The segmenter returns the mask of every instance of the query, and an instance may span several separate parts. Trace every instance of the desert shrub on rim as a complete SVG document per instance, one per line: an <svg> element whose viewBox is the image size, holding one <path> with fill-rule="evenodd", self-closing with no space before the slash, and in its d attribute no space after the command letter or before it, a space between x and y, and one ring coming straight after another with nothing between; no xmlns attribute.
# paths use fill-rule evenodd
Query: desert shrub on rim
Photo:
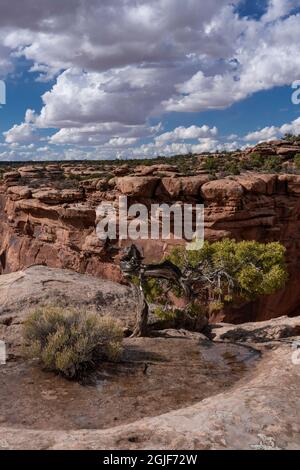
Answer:
<svg viewBox="0 0 300 470"><path fill-rule="evenodd" d="M121 357L123 333L122 329L116 321L109 317L102 317L95 313L52 305L44 305L36 308L26 319L24 327L24 338L26 345L26 355L30 358L37 358L44 369L56 372L70 379L77 379L96 369L101 361L116 361Z"/></svg>
<svg viewBox="0 0 300 470"><path fill-rule="evenodd" d="M175 246L165 258L180 269L184 279L188 279L189 286L193 289L195 303L189 302L188 312L190 316L203 315L209 306L213 311L222 309L224 305L254 300L263 295L269 295L284 287L288 277L285 259L285 247L278 242L261 243L254 241L242 241L238 242L232 239L225 239L215 242L205 241L201 250L186 250L186 246ZM166 305L169 301L165 291L171 291L176 297L181 298L184 294L182 290L173 284L166 289L166 280L146 278L144 285L144 290L147 300L151 303L158 302L162 305Z"/></svg>
<svg viewBox="0 0 300 470"><path fill-rule="evenodd" d="M297 153L294 157L294 163L297 170L299 170L300 168L300 153Z"/></svg>

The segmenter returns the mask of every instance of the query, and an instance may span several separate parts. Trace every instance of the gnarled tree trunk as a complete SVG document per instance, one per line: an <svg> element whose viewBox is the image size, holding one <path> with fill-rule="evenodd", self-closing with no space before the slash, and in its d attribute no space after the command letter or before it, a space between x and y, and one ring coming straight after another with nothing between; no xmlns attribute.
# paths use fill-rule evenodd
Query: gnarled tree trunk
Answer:
<svg viewBox="0 0 300 470"><path fill-rule="evenodd" d="M135 294L137 298L137 303L136 322L132 336L145 336L147 333L147 328L149 311L149 307L144 293L143 284L144 280L148 278L164 279L182 288L187 298L190 298L192 294L189 284L183 277L180 269L168 260L158 264L151 264L147 265L142 263L142 256L138 249L135 245L132 245L126 249L123 256L120 261L120 267L125 276L129 278L133 276L138 277L139 281L139 285L134 285Z"/></svg>
<svg viewBox="0 0 300 470"><path fill-rule="evenodd" d="M134 330L131 337L139 337L146 336L148 323L149 307L144 294L142 283L137 286L135 286L136 294L138 300L137 303L136 320Z"/></svg>

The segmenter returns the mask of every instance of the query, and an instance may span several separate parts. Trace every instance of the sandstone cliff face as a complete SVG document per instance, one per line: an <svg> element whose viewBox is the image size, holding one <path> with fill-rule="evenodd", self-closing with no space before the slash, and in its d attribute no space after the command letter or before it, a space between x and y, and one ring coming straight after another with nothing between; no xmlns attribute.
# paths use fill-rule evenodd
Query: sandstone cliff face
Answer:
<svg viewBox="0 0 300 470"><path fill-rule="evenodd" d="M0 260L1 273L7 273L19 270L34 264L45 264L51 267L70 268L78 272L87 273L117 281L121 280L118 264L118 253L114 246L100 241L95 232L97 206L103 201L115 202L120 194L128 195L131 202L142 202L149 205L153 202L178 202L205 203L205 235L207 240L215 240L227 236L238 240L253 239L262 242L278 240L286 246L290 279L285 289L256 303L248 304L241 308L227 311L212 320L235 322L263 320L284 315L295 315L300 313L300 293L298 277L300 266L299 246L300 242L300 176L287 174L273 174L250 173L214 180L199 168L192 177L180 174L180 169L169 165L154 165L150 167L137 167L134 171L125 166L103 168L103 174L95 173L95 169L82 165L53 165L45 167L28 166L6 173L0 188L1 239ZM146 258L152 261L158 260L174 241L149 241L140 242ZM69 179L77 172L84 173L86 179L80 182Z"/></svg>

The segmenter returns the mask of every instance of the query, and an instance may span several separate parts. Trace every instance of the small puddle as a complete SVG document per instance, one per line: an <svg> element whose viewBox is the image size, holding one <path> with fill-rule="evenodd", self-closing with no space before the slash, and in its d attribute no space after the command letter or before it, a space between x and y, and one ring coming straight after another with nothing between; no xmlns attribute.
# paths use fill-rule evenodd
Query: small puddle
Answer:
<svg viewBox="0 0 300 470"><path fill-rule="evenodd" d="M92 429L102 429L132 422L141 418L153 416L196 403L203 399L228 389L246 374L255 364L259 356L255 351L239 345L201 341L184 337L178 338L146 338L126 339L122 362L118 364L107 364L102 366L93 377L91 384L85 385L68 381L51 373L41 371L38 366L21 361L11 362L0 368L0 425L10 427L51 430Z"/></svg>

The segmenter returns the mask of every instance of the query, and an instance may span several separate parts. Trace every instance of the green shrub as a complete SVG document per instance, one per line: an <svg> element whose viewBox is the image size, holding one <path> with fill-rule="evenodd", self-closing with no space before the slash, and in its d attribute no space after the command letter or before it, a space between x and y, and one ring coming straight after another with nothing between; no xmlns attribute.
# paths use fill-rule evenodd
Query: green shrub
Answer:
<svg viewBox="0 0 300 470"><path fill-rule="evenodd" d="M186 250L184 246L176 246L166 258L181 269L185 268L194 269L198 266L204 275L204 280L200 285L198 301L206 290L208 295L203 299L204 303L216 302L223 306L223 302L232 303L239 299L246 300L252 300L262 295L271 294L284 287L288 277L285 259L285 249L279 242L261 243L254 241L245 241L237 242L232 239L224 239L213 243L205 242L202 249L197 251ZM217 272L223 273L221 277L214 277ZM227 281L231 279L232 285ZM210 282L205 282L206 277Z"/></svg>
<svg viewBox="0 0 300 470"><path fill-rule="evenodd" d="M250 164L252 168L260 168L263 166L264 162L264 160L261 154L257 152L255 152L250 155Z"/></svg>
<svg viewBox="0 0 300 470"><path fill-rule="evenodd" d="M217 160L213 157L207 157L204 163L203 168L210 173L213 174L218 170L218 164Z"/></svg>
<svg viewBox="0 0 300 470"><path fill-rule="evenodd" d="M220 312L224 307L224 303L220 301L214 300L210 302L208 306L208 310L210 315Z"/></svg>
<svg viewBox="0 0 300 470"><path fill-rule="evenodd" d="M281 169L281 164L282 162L280 157L276 156L268 156L265 160L263 165L262 168L264 171L271 172L279 172Z"/></svg>
<svg viewBox="0 0 300 470"><path fill-rule="evenodd" d="M205 316L206 313L202 305L193 302L187 307L186 311L187 315L188 315L192 318L199 318L203 316Z"/></svg>
<svg viewBox="0 0 300 470"><path fill-rule="evenodd" d="M153 312L155 316L159 318L160 320L169 321L176 320L181 314L182 316L182 311L178 309L174 309L165 307L166 308L160 307L156 307Z"/></svg>
<svg viewBox="0 0 300 470"><path fill-rule="evenodd" d="M224 169L225 173L229 175L239 175L240 173L240 168L238 163L236 162L229 162L225 164Z"/></svg>
<svg viewBox="0 0 300 470"><path fill-rule="evenodd" d="M286 133L284 136L284 140L291 142L299 142L300 140L300 135L294 135L291 133Z"/></svg>
<svg viewBox="0 0 300 470"><path fill-rule="evenodd" d="M25 321L24 330L24 338L27 346L26 351L29 358L38 358L44 369L59 373L68 378L80 378L97 367L102 360L117 361L122 353L122 343L123 333L121 328L113 319L84 311L63 308L58 306L47 305L36 308Z"/></svg>
<svg viewBox="0 0 300 470"><path fill-rule="evenodd" d="M257 152L253 152L255 153L250 154L248 158L241 163L241 167L246 170L255 170L265 172L281 172L282 158L279 156L268 155L264 156Z"/></svg>
<svg viewBox="0 0 300 470"><path fill-rule="evenodd" d="M162 305L166 302L166 298L165 293L163 287L164 282L165 281L152 278L150 278L145 280L143 284L144 288L144 292L147 300L148 302L152 303L159 301Z"/></svg>
<svg viewBox="0 0 300 470"><path fill-rule="evenodd" d="M294 163L297 169L300 169L300 153L297 153L294 157Z"/></svg>

